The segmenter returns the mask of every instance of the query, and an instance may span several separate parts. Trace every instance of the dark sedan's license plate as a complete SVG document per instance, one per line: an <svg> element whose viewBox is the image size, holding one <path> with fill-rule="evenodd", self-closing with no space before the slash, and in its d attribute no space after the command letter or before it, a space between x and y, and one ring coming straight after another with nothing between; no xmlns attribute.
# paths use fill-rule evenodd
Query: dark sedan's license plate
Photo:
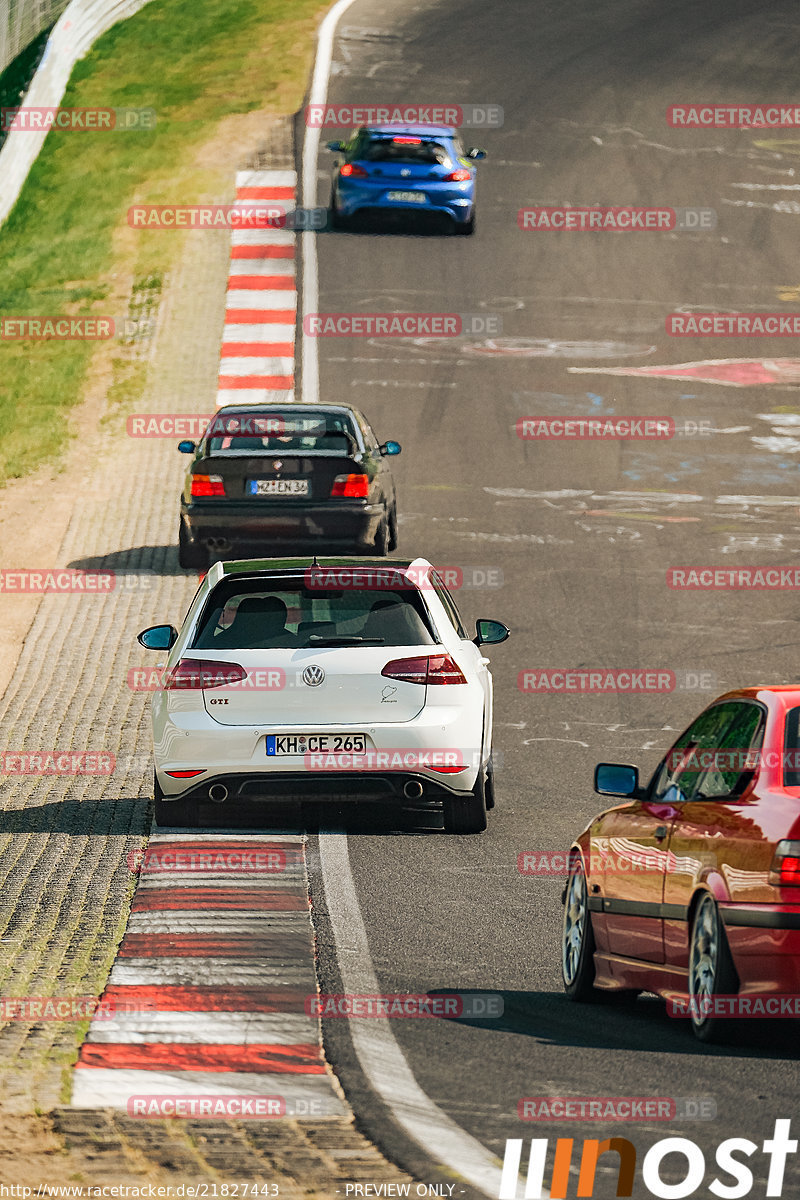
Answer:
<svg viewBox="0 0 800 1200"><path fill-rule="evenodd" d="M248 481L248 494L259 496L290 496L307 497L309 493L309 481L305 479L273 479L269 480L257 479Z"/></svg>
<svg viewBox="0 0 800 1200"><path fill-rule="evenodd" d="M321 735L320 734L268 735L266 739L266 752L268 757L277 756L324 752L328 751L336 753L344 752L363 753L366 749L366 736L362 733Z"/></svg>

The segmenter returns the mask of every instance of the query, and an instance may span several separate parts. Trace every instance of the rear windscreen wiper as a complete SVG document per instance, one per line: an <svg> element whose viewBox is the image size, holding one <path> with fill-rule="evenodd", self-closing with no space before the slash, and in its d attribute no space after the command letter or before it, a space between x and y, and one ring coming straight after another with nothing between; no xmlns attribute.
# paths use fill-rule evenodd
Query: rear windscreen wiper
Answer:
<svg viewBox="0 0 800 1200"><path fill-rule="evenodd" d="M307 641L315 646L339 646L362 645L376 645L385 644L385 638L370 638L359 636L328 636L324 635L310 634Z"/></svg>

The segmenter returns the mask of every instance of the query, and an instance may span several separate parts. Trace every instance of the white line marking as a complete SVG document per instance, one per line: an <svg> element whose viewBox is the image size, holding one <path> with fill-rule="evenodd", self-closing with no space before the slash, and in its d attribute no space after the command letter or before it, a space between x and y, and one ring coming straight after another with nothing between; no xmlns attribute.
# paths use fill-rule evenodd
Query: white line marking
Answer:
<svg viewBox="0 0 800 1200"><path fill-rule="evenodd" d="M261 258L241 258L231 259L229 277L256 275L293 277L295 272L295 264L294 259L276 259L265 257Z"/></svg>
<svg viewBox="0 0 800 1200"><path fill-rule="evenodd" d="M254 356L250 357L222 357L220 361L219 375L237 376L260 375L268 376L275 375L292 375L294 370L294 357L265 357Z"/></svg>
<svg viewBox="0 0 800 1200"><path fill-rule="evenodd" d="M281 187L295 187L297 177L294 170L288 170L271 169L266 171L250 170L237 171L235 181L237 190L248 187L270 188Z"/></svg>
<svg viewBox="0 0 800 1200"><path fill-rule="evenodd" d="M225 987L252 986L275 988L282 985L308 988L310 994L316 994L316 978L310 951L301 961L288 964L277 955L266 962L263 958L205 958L201 960L184 957L168 958L118 958L113 965L108 982L109 986L199 986Z"/></svg>
<svg viewBox="0 0 800 1200"><path fill-rule="evenodd" d="M103 1068L77 1068L73 1075L72 1107L83 1108L108 1107L126 1108L131 1096L185 1095L238 1095L245 1096L276 1095L285 1098L287 1115L308 1116L349 1116L349 1111L336 1094L334 1082L330 1076L321 1074L303 1076L271 1073L179 1071L174 1072Z"/></svg>
<svg viewBox="0 0 800 1200"><path fill-rule="evenodd" d="M123 1043L128 1044L161 1043L221 1045L239 1044L294 1045L317 1044L319 1031L318 1020L301 1014L212 1011L147 1012L141 1011L117 1015L108 1019L97 1019L92 1022L87 1039L91 1043Z"/></svg>
<svg viewBox="0 0 800 1200"><path fill-rule="evenodd" d="M284 291L234 289L226 293L225 302L227 310L251 309L255 311L265 312L278 310L285 311L296 307L297 292L293 290Z"/></svg>
<svg viewBox="0 0 800 1200"><path fill-rule="evenodd" d="M205 913L175 910L166 910L159 912L138 912L131 915L125 933L147 933L194 934L224 938L229 935L244 934L262 934L280 931L308 933L308 917L306 913L270 913L260 917L242 917L216 910Z"/></svg>
<svg viewBox="0 0 800 1200"><path fill-rule="evenodd" d="M231 246L246 245L295 245L295 232L287 230L259 228L261 229L232 229Z"/></svg>
<svg viewBox="0 0 800 1200"><path fill-rule="evenodd" d="M340 17L355 0L338 0L322 21L319 31L313 76L309 96L309 105L326 103L335 31ZM317 311L319 302L318 260L315 231L307 230L300 234L303 269L302 317ZM302 189L303 205L309 209L316 206L317 162L320 138L320 128L306 126L302 158ZM318 348L315 338L303 338L302 343L302 402L319 403L319 365Z"/></svg>
<svg viewBox="0 0 800 1200"><path fill-rule="evenodd" d="M272 324L226 324L223 329L222 344L236 342L283 343L294 343L295 337L295 324Z"/></svg>
<svg viewBox="0 0 800 1200"><path fill-rule="evenodd" d="M489 1196L495 1197L499 1194L501 1171L498 1160L474 1138L463 1130L432 1102L417 1082L387 1020L379 1018L361 1019L348 1018L354 1049L367 1079L390 1110L398 1123L427 1153ZM327 908L332 926L343 990L347 994L381 994L370 956L367 937L350 867L346 835L337 831L327 831L319 835L320 860Z"/></svg>

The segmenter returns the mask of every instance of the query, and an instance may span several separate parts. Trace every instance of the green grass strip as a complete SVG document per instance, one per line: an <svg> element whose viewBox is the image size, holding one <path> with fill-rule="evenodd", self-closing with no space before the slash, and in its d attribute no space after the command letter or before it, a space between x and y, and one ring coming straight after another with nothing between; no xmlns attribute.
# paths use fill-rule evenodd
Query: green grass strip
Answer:
<svg viewBox="0 0 800 1200"><path fill-rule="evenodd" d="M62 106L155 108L157 124L153 131L51 131L18 202L0 233L0 316L115 315L107 302L123 239L114 236L125 226L131 203L188 203L223 198L231 189L230 173L197 165L198 152L226 117L262 109L276 114L296 111L302 100L310 68L316 20L328 6L325 0L153 0L137 14L108 31L76 66ZM85 341L0 341L0 483L26 475L46 460L57 461L70 435L70 410L80 402L94 345ZM160 276L179 246L183 233L137 232L135 277Z"/></svg>

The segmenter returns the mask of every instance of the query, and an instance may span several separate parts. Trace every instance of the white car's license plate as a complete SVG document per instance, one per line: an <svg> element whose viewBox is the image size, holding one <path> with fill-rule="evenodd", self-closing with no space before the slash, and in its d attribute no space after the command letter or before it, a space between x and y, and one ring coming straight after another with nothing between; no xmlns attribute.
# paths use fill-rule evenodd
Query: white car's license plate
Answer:
<svg viewBox="0 0 800 1200"><path fill-rule="evenodd" d="M406 203L424 204L427 198L425 193L413 191L389 191L386 198L390 201Z"/></svg>
<svg viewBox="0 0 800 1200"><path fill-rule="evenodd" d="M263 480L248 480L248 490L251 495L284 496L309 496L309 481L305 479L281 479Z"/></svg>
<svg viewBox="0 0 800 1200"><path fill-rule="evenodd" d="M329 752L338 753L363 753L366 749L366 736L361 732L351 734L300 734L266 735L266 752L268 757L290 755L302 755L309 753Z"/></svg>

